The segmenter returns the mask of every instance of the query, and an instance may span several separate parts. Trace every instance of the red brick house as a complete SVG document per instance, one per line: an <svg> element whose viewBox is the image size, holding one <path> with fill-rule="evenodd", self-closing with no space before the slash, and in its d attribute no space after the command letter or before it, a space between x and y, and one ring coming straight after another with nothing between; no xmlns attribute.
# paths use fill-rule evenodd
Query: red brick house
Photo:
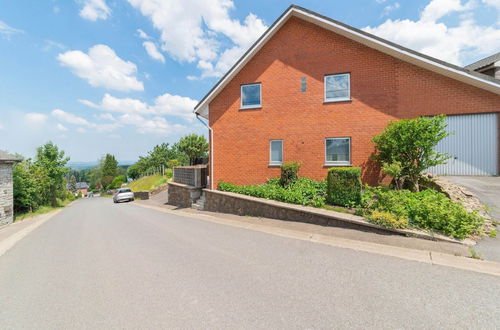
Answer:
<svg viewBox="0 0 500 330"><path fill-rule="evenodd" d="M448 165L433 170L441 174L497 175L499 164L499 143L500 81L488 76L447 63L403 47L297 6L290 6L278 19L196 106L195 115L207 118L210 132L210 166L211 188L215 189L218 182L224 181L242 185L263 183L268 178L279 176L279 166L282 162L297 161L302 163L300 175L316 179L324 179L329 168L333 166L358 166L362 168L364 182L375 183L380 180L380 171L369 158L374 149L370 138L382 131L391 120L443 114L449 115L449 124L456 133L439 147L454 157Z"/></svg>

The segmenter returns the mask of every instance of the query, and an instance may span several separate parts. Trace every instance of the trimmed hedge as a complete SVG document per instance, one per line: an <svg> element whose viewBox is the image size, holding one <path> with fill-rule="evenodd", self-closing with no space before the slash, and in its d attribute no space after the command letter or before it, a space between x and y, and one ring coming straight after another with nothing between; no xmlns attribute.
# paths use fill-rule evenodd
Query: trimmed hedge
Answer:
<svg viewBox="0 0 500 330"><path fill-rule="evenodd" d="M326 199L328 203L341 206L350 207L356 206L360 204L362 195L361 170L359 167L335 167L328 170L327 183L327 194Z"/></svg>

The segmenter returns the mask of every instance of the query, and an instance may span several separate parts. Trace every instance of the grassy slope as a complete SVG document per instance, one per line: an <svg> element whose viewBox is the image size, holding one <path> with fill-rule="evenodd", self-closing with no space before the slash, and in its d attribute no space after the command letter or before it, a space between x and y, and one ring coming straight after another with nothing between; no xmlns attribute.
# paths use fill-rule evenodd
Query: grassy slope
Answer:
<svg viewBox="0 0 500 330"><path fill-rule="evenodd" d="M14 218L14 221L19 221L24 219L27 218L43 214L48 213L57 209L62 208L66 206L72 202L72 201L68 200L64 200L56 207L46 206L42 206L34 212L31 212L16 214Z"/></svg>
<svg viewBox="0 0 500 330"><path fill-rule="evenodd" d="M164 183L168 180L166 176L157 175L154 175L150 176L146 176L136 180L127 185L127 187L132 189L132 191L148 191Z"/></svg>

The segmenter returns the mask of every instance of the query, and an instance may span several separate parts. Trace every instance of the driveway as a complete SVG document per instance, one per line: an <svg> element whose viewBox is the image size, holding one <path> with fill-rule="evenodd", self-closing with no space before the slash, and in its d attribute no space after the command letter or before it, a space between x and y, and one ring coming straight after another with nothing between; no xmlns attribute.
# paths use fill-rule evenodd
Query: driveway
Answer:
<svg viewBox="0 0 500 330"><path fill-rule="evenodd" d="M141 207L131 203L114 205L110 199L93 198L80 200L63 210L19 242L0 258L0 329L247 329L410 328L491 329L500 327L500 311L496 292L500 292L500 282L497 277L458 269L410 261L277 236Z"/></svg>
<svg viewBox="0 0 500 330"><path fill-rule="evenodd" d="M491 215L495 220L500 222L500 177L472 176L446 176L445 178L468 189L478 197L481 202L488 206ZM500 227L497 226L497 230L498 234L496 238L484 238L477 244L475 250L481 254L485 258L489 260L500 262Z"/></svg>

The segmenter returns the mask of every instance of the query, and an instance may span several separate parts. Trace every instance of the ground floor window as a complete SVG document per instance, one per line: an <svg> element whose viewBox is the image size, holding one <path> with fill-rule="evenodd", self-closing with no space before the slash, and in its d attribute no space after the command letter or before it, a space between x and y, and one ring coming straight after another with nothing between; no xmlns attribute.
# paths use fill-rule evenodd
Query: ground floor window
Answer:
<svg viewBox="0 0 500 330"><path fill-rule="evenodd" d="M325 165L350 165L350 137L343 137L341 138L325 138Z"/></svg>
<svg viewBox="0 0 500 330"><path fill-rule="evenodd" d="M283 140L271 140L270 143L270 165L281 165L283 161Z"/></svg>

